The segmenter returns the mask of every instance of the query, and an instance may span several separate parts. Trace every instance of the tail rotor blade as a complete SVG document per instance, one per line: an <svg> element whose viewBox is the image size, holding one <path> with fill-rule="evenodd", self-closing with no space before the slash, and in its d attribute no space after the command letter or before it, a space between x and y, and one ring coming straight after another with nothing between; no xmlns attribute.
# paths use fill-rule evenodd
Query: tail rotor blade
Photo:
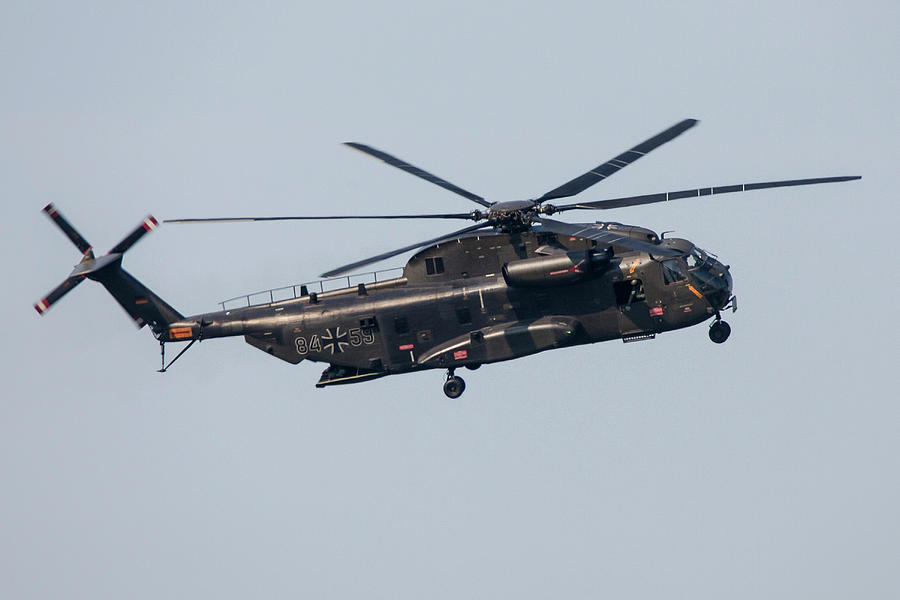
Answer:
<svg viewBox="0 0 900 600"><path fill-rule="evenodd" d="M158 221L152 215L148 215L139 226L130 233L121 241L109 251L109 254L124 253L138 241L147 233L158 227Z"/></svg>
<svg viewBox="0 0 900 600"><path fill-rule="evenodd" d="M44 298L34 305L35 310L42 315L55 303L77 286L80 282L84 280L84 276L71 276L65 280L60 285L55 288Z"/></svg>
<svg viewBox="0 0 900 600"><path fill-rule="evenodd" d="M50 203L42 209L64 233L83 254L88 252L92 247L71 224L63 217L52 203Z"/></svg>

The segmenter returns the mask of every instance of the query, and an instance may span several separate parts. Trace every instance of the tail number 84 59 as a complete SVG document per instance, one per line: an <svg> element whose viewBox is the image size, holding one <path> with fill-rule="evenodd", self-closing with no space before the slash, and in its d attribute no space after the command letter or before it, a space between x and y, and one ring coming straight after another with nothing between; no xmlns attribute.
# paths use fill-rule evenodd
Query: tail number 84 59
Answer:
<svg viewBox="0 0 900 600"><path fill-rule="evenodd" d="M301 355L305 355L311 352L319 353L326 352L333 354L343 353L349 347L357 347L363 345L372 345L375 341L375 333L370 329L354 328L347 331L339 327L329 328L322 334L311 334L308 338L303 336L295 338L296 351Z"/></svg>

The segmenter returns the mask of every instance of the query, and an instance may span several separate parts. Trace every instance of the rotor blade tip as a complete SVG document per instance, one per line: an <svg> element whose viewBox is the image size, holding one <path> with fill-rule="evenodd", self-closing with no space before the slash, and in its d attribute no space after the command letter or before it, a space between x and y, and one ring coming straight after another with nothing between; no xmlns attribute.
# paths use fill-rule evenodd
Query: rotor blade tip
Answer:
<svg viewBox="0 0 900 600"><path fill-rule="evenodd" d="M151 215L149 215L143 220L142 225L143 229L148 232L153 230L159 226L159 223L157 219Z"/></svg>

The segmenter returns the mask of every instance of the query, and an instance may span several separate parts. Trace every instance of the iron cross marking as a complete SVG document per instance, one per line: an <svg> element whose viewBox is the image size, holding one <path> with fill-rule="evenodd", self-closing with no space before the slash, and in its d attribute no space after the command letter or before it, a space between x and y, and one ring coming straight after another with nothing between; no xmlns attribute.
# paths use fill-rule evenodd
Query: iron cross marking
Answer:
<svg viewBox="0 0 900 600"><path fill-rule="evenodd" d="M348 335L345 331L342 334L340 326L327 329L325 334L322 335L321 340L323 344L323 349L329 349L332 354L344 352L344 348L350 346L348 339Z"/></svg>

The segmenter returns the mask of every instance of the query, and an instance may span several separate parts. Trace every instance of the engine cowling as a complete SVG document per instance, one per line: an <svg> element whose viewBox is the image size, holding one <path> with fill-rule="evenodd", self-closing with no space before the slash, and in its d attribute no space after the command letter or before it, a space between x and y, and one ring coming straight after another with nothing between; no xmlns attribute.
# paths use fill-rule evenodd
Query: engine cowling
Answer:
<svg viewBox="0 0 900 600"><path fill-rule="evenodd" d="M503 277L508 285L522 287L551 287L571 284L603 273L609 264L612 252L591 249L582 251L574 251L507 262L502 268Z"/></svg>

